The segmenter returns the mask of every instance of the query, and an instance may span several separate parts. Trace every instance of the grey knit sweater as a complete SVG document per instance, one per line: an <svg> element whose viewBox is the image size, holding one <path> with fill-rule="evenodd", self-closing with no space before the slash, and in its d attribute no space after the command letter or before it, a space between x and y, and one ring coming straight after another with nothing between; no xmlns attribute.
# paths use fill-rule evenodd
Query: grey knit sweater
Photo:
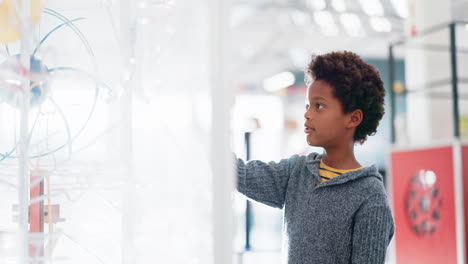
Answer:
<svg viewBox="0 0 468 264"><path fill-rule="evenodd" d="M241 159L237 159L238 191L254 200L276 208L284 208L284 244L283 248L288 264L340 264L344 263L375 264L385 263L386 250L394 232L394 225L382 179L375 165L347 173L317 185L320 180L319 173L319 166L321 155L313 153L306 156L295 155L288 159L267 163L259 161L252 161L245 163Z"/></svg>

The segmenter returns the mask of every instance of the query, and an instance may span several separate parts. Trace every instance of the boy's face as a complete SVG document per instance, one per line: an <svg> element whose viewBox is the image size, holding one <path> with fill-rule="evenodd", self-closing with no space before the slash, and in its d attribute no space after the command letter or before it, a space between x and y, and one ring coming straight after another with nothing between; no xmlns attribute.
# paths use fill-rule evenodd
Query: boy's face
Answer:
<svg viewBox="0 0 468 264"><path fill-rule="evenodd" d="M324 148L336 146L350 140L350 135L353 136L354 131L349 131L349 127L347 126L349 118L348 115L343 112L342 104L333 94L334 88L326 82L321 80L317 80L312 83L307 92L305 119L305 132L307 135L307 143L312 146L324 147Z"/></svg>

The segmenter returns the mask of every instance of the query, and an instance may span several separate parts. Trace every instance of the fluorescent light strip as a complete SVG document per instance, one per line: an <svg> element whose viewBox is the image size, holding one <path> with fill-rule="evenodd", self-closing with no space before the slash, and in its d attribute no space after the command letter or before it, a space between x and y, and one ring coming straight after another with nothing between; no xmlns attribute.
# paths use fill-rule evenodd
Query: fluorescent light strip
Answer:
<svg viewBox="0 0 468 264"><path fill-rule="evenodd" d="M277 91L281 89L286 88L294 84L295 82L295 75L290 72L282 72L280 73L275 75L271 77L264 80L263 82L264 90L272 92Z"/></svg>

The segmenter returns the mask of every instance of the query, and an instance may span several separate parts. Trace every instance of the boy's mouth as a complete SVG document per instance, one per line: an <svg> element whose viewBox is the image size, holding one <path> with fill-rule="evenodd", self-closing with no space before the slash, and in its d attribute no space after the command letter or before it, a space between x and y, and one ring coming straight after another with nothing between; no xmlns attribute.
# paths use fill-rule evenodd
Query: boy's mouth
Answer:
<svg viewBox="0 0 468 264"><path fill-rule="evenodd" d="M308 127L305 123L305 127L304 132L307 134L311 134L309 133L315 132L315 128L313 128L309 126Z"/></svg>

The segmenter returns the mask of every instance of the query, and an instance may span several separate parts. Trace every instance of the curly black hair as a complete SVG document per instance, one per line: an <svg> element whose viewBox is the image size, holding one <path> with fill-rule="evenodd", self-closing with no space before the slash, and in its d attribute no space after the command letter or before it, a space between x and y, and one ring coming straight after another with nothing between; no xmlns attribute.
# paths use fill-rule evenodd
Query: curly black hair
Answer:
<svg viewBox="0 0 468 264"><path fill-rule="evenodd" d="M309 87L311 81L316 80L321 80L326 82L334 88L334 95L342 104L344 113L349 113L359 108L363 113L363 120L356 129L354 136L354 142L364 143L367 139L367 136L371 136L375 134L380 121L385 113L384 108L384 104L385 90L379 73L377 69L371 65L363 61L357 54L346 51L341 52L333 52L322 55L312 57L311 61L305 71L306 82Z"/></svg>

